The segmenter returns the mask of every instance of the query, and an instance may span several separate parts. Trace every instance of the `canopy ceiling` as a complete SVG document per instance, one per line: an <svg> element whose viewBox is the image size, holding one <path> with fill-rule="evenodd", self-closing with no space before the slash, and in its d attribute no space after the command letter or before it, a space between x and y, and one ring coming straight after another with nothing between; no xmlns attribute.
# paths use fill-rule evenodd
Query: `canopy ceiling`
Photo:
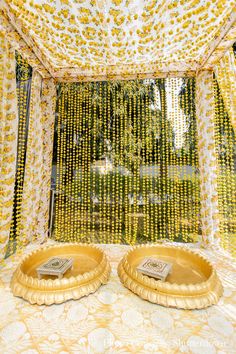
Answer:
<svg viewBox="0 0 236 354"><path fill-rule="evenodd" d="M221 29L228 20L235 5L235 1L223 0L182 0L178 1L168 0L63 0L6 0L7 13L13 23L22 33L35 52L45 61L45 65L55 76L82 75L124 74L129 73L151 72L158 70L165 70L179 71L196 70L200 65L205 54L219 34Z"/></svg>

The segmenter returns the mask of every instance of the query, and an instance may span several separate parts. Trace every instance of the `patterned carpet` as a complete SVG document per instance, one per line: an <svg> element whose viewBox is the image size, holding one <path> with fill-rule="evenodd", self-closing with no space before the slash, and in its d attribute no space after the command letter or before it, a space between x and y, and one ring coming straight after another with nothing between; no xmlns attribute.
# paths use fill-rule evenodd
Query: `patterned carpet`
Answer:
<svg viewBox="0 0 236 354"><path fill-rule="evenodd" d="M137 354L150 353L176 354L183 353L231 354L236 353L236 338L235 334L236 318L236 265L224 252L199 250L204 255L214 264L224 285L224 295L217 305L204 310L197 310L191 311L165 308L148 302L141 299L122 286L117 275L116 268L119 261L130 246L120 245L99 245L104 249L110 260L112 267L112 272L110 280L107 285L101 287L97 292L77 301L69 301L61 305L43 306L31 305L23 300L12 295L9 286L11 276L21 257L19 255L8 258L0 271L0 353L22 353L27 354L46 353L50 354L55 353L61 354L72 353L95 353L120 354L133 353ZM31 245L24 252L29 252L34 248L39 246Z"/></svg>

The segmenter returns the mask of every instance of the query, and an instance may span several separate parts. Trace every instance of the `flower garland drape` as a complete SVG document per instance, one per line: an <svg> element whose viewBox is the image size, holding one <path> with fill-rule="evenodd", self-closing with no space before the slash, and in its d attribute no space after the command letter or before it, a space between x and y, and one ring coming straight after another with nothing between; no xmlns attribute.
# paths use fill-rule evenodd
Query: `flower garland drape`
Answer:
<svg viewBox="0 0 236 354"><path fill-rule="evenodd" d="M18 118L17 151L17 158L15 180L14 192L13 207L12 220L11 224L9 246L7 252L7 256L13 253L17 244L18 244L21 237L20 232L21 219L22 205L22 198L24 182L25 166L25 158L27 150L28 125L29 121L29 108L31 85L32 69L26 60L24 60L20 54L16 51L16 73L18 109Z"/></svg>
<svg viewBox="0 0 236 354"><path fill-rule="evenodd" d="M235 176L236 172L236 167L235 163L236 159L236 60L233 48L230 48L224 55L214 68L215 77L214 84L215 114L214 118L216 147L218 168L217 185L219 205L219 216L220 242L222 246L233 254L236 254L236 180Z"/></svg>
<svg viewBox="0 0 236 354"><path fill-rule="evenodd" d="M215 67L214 70L223 98L225 106L230 117L233 128L236 134L236 60L234 55L233 48L229 49Z"/></svg>
<svg viewBox="0 0 236 354"><path fill-rule="evenodd" d="M28 143L27 151L25 177L22 206L21 231L22 236L21 241L23 244L36 239L42 242L47 235L48 226L48 218L49 200L50 186L51 166L53 143L53 130L55 107L55 85L53 79L49 79L43 80L41 76L38 72L33 72L30 108L30 117Z"/></svg>
<svg viewBox="0 0 236 354"><path fill-rule="evenodd" d="M62 241L76 241L133 244L139 242L148 242L166 238L171 240L192 241L198 239L200 232L199 208L200 204L197 144L196 135L195 100L195 80L191 78L172 78L170 79L95 82L85 83L61 84L59 88L58 111L58 121L55 129L57 148L57 191L55 207L55 239Z"/></svg>
<svg viewBox="0 0 236 354"><path fill-rule="evenodd" d="M236 131L234 131L232 121L230 118L230 114L227 109L223 98L222 91L216 79L214 79L214 89L215 111L214 121L215 133L215 138L217 157L218 169L217 184L219 211L220 244L233 255L236 255Z"/></svg>
<svg viewBox="0 0 236 354"><path fill-rule="evenodd" d="M5 257L6 248L9 238L12 215L16 166L17 146L18 113L17 108L16 74L15 50L14 50L1 32L0 33L0 177L1 175L0 191L0 260Z"/></svg>

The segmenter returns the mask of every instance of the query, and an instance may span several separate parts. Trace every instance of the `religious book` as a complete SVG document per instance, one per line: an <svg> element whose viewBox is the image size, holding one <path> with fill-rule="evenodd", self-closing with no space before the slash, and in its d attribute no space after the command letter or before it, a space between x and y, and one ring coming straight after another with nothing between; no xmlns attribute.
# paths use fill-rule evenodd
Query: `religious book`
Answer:
<svg viewBox="0 0 236 354"><path fill-rule="evenodd" d="M165 281L172 268L172 264L159 259L157 258L150 257L143 259L141 263L138 265L136 269L143 274L160 280Z"/></svg>

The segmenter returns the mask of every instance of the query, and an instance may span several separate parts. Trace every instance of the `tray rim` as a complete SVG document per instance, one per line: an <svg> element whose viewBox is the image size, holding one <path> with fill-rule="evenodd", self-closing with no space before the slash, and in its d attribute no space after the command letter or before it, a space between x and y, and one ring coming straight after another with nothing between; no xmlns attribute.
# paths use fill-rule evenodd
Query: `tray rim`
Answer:
<svg viewBox="0 0 236 354"><path fill-rule="evenodd" d="M61 303L70 299L78 299L83 296L85 296L97 290L102 284L106 284L110 276L111 268L105 253L102 249L93 244L75 243L62 243L64 244L47 245L40 247L24 256L18 265L12 276L10 286L12 291L15 296L19 296L33 304L35 303L39 305L45 304L46 305L50 305L54 303ZM57 279L40 279L29 276L21 270L23 263L33 256L42 251L50 249L67 247L68 246L80 246L94 249L102 254L102 259L98 266L88 272L67 278Z"/></svg>
<svg viewBox="0 0 236 354"><path fill-rule="evenodd" d="M223 293L223 288L220 280L211 262L194 250L191 250L186 247L182 246L155 244L147 244L134 246L123 256L117 267L119 277L124 286L128 288L142 298L158 304L170 307L174 307L187 309L202 308L215 304ZM163 282L159 280L155 280L139 273L128 263L127 258L129 254L139 248L151 248L149 247L168 248L177 248L199 257L208 264L208 265L212 270L210 277L204 282L193 284L179 284L167 282Z"/></svg>

